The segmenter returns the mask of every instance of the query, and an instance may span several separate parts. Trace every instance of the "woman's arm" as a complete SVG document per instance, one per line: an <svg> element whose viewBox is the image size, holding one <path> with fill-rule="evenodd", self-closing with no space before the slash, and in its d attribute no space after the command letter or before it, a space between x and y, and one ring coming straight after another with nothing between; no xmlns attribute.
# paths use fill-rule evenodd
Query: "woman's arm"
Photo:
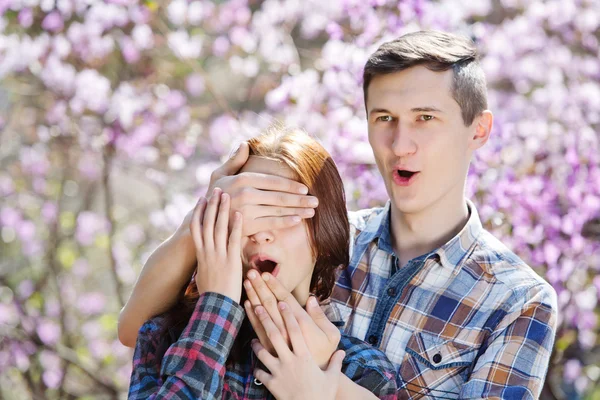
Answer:
<svg viewBox="0 0 600 400"><path fill-rule="evenodd" d="M162 360L162 366L158 365L156 358L161 326L153 321L148 322L141 328L135 351L128 400L186 399L218 399L222 398L224 388L225 364L245 315L240 305L231 299L218 293L209 292L201 295L190 320L177 341L168 348Z"/></svg>
<svg viewBox="0 0 600 400"><path fill-rule="evenodd" d="M173 235L162 243L151 255L145 264L129 299L120 313L118 323L118 337L122 344L129 347L135 347L139 329L145 321L170 309L176 302L183 287L189 283L193 272L196 266L196 257L194 245L189 228L189 223L191 211L181 225Z"/></svg>

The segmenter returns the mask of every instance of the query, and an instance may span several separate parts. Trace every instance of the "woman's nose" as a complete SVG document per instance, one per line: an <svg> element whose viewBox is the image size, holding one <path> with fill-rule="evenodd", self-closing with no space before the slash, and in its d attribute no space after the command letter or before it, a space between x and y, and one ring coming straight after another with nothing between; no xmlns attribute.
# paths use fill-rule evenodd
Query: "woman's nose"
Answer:
<svg viewBox="0 0 600 400"><path fill-rule="evenodd" d="M271 243L273 242L275 237L271 231L264 231L262 232L258 232L253 235L251 235L249 239L258 244L262 244Z"/></svg>

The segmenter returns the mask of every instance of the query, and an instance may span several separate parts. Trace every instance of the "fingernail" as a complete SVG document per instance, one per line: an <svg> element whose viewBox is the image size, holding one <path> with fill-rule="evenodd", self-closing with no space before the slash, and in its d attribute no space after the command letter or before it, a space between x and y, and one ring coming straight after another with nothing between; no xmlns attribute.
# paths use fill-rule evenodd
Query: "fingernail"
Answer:
<svg viewBox="0 0 600 400"><path fill-rule="evenodd" d="M247 308L251 307L250 306L250 304L249 300L247 300L244 302L244 306Z"/></svg>
<svg viewBox="0 0 600 400"><path fill-rule="evenodd" d="M264 311L263 307L259 306L258 305L255 309L255 314L260 315L262 315Z"/></svg>
<svg viewBox="0 0 600 400"><path fill-rule="evenodd" d="M316 307L318 305L316 300L314 296L310 296L307 302L310 308L311 307Z"/></svg>
<svg viewBox="0 0 600 400"><path fill-rule="evenodd" d="M307 194L308 192L308 188L304 186L300 188L299 187L298 192L301 194Z"/></svg>
<svg viewBox="0 0 600 400"><path fill-rule="evenodd" d="M256 272L252 270L248 273L248 277L251 279L255 279L257 276Z"/></svg>
<svg viewBox="0 0 600 400"><path fill-rule="evenodd" d="M311 209L305 209L304 211L304 215L310 217L314 216L315 212L314 209L310 208Z"/></svg>
<svg viewBox="0 0 600 400"><path fill-rule="evenodd" d="M256 345L258 343L258 339L252 339L251 341L251 345Z"/></svg>
<svg viewBox="0 0 600 400"><path fill-rule="evenodd" d="M247 280L245 280L244 283L245 288L247 289L251 289L251 283Z"/></svg>
<svg viewBox="0 0 600 400"><path fill-rule="evenodd" d="M216 186L213 190L213 195L217 195L220 189L217 187Z"/></svg>
<svg viewBox="0 0 600 400"><path fill-rule="evenodd" d="M292 222L295 223L299 223L301 221L301 217L297 216L293 216L292 218Z"/></svg>
<svg viewBox="0 0 600 400"><path fill-rule="evenodd" d="M309 203L310 208L311 207L317 207L318 205L318 199L316 198L311 198L308 203Z"/></svg>
<svg viewBox="0 0 600 400"><path fill-rule="evenodd" d="M268 273L264 273L262 276L262 277L264 281L268 281L270 278L270 274Z"/></svg>
<svg viewBox="0 0 600 400"><path fill-rule="evenodd" d="M278 305L279 309L282 310L286 309L287 306L286 305L284 302L280 302Z"/></svg>
<svg viewBox="0 0 600 400"><path fill-rule="evenodd" d="M221 195L221 199L222 201L226 201L227 199L227 195L226 193L222 193Z"/></svg>

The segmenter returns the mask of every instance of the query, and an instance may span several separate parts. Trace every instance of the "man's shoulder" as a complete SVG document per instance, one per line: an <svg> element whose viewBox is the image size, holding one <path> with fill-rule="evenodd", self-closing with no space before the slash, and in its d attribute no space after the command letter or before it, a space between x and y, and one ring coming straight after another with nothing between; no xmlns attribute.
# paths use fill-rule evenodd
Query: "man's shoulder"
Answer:
<svg viewBox="0 0 600 400"><path fill-rule="evenodd" d="M378 217L381 213L385 211L385 207L375 207L353 211L348 211L348 219L351 227L358 231L363 231L372 219Z"/></svg>
<svg viewBox="0 0 600 400"><path fill-rule="evenodd" d="M529 300L533 296L543 295L541 297L550 302L555 303L556 299L556 293L553 287L546 281L530 266L510 249L500 240L486 230L483 230L477 241L477 243L469 257L468 263L474 263L492 282L505 290L510 290L515 298L520 298L525 301Z"/></svg>

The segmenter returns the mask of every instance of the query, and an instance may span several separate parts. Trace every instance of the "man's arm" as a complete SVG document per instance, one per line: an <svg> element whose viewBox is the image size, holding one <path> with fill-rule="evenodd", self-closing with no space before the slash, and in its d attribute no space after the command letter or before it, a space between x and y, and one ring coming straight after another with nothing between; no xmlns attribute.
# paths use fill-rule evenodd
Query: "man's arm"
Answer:
<svg viewBox="0 0 600 400"><path fill-rule="evenodd" d="M511 299L516 305L503 318L484 346L484 350L479 356L468 380L462 387L460 398L538 399L546 376L554 341L557 321L557 300L555 291L547 284L541 284L528 289L526 293L515 293Z"/></svg>
<svg viewBox="0 0 600 400"><path fill-rule="evenodd" d="M195 248L189 230L182 224L174 234L166 240L154 251L145 264L129 299L120 313L118 323L118 337L122 344L129 347L135 347L138 331L144 322L157 315L165 312L173 306L177 300L183 287L189 283L196 264Z"/></svg>

